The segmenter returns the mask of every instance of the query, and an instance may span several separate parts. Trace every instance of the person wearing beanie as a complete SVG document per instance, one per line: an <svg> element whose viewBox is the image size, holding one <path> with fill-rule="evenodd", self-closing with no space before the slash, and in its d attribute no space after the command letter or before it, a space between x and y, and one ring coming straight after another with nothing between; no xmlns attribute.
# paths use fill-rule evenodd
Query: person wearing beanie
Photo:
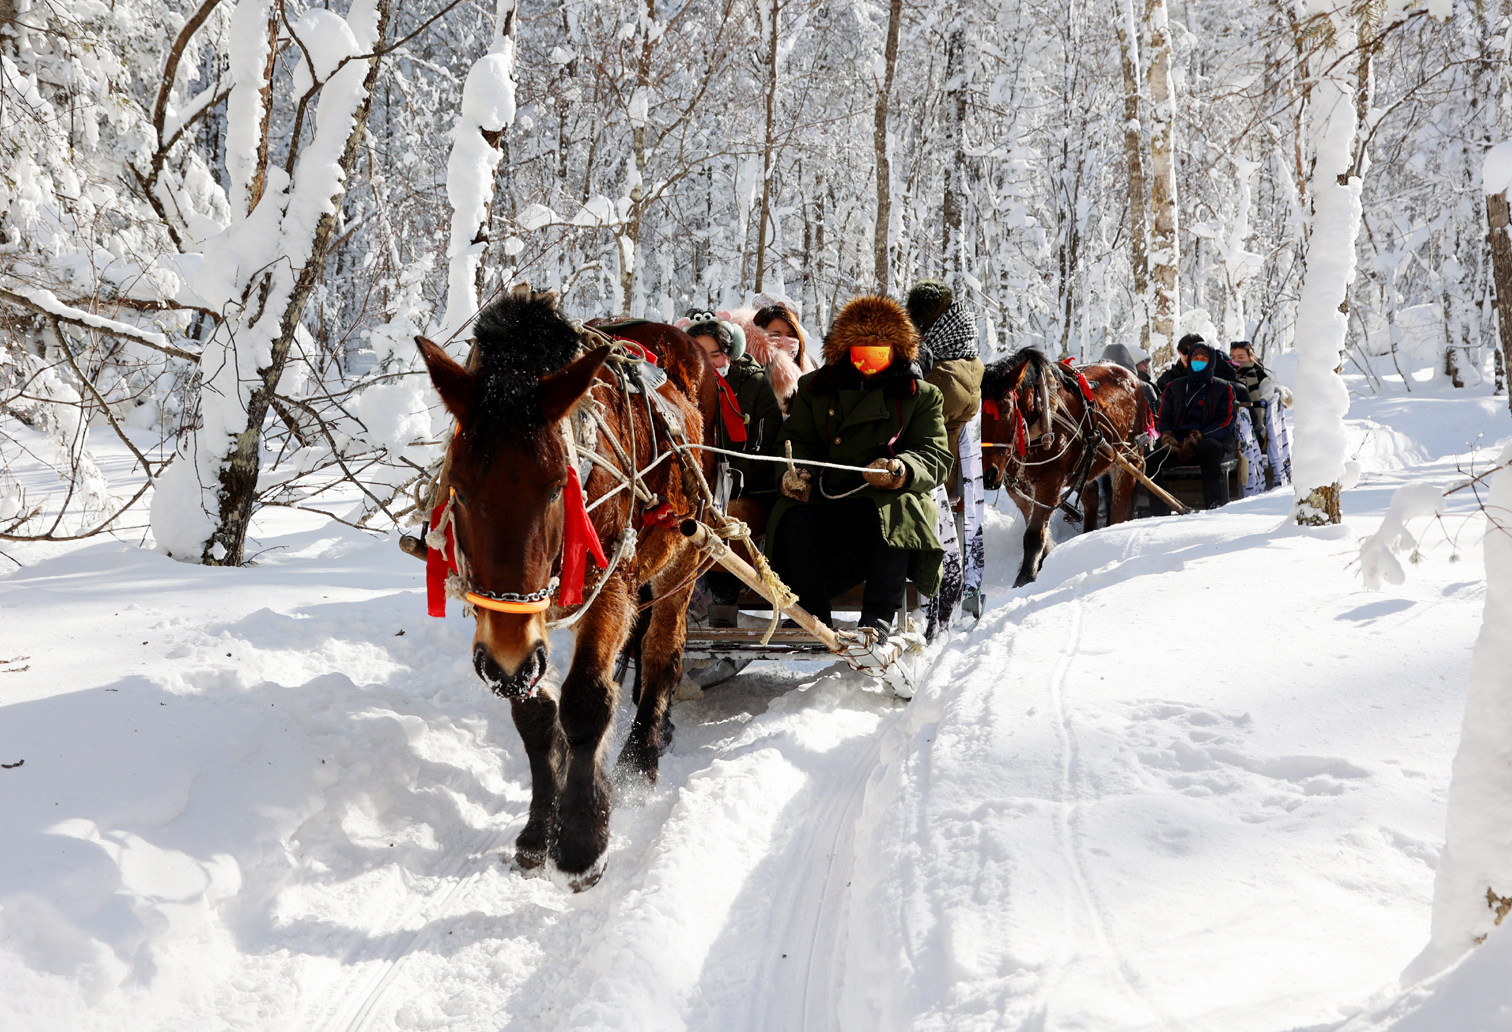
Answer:
<svg viewBox="0 0 1512 1032"><path fill-rule="evenodd" d="M1156 425L1159 434L1158 449L1152 457L1156 482L1161 483L1163 470L1178 463L1196 462L1201 471L1204 503L1207 508L1216 508L1230 501L1228 481L1221 467L1228 446L1235 434L1235 421L1239 405L1249 402L1244 389L1215 376L1218 361L1214 348L1199 337L1195 342L1183 341L1187 346L1187 374L1171 382L1162 394Z"/></svg>
<svg viewBox="0 0 1512 1032"><path fill-rule="evenodd" d="M1187 358L1190 349L1194 343L1206 343L1214 358L1214 376L1232 382L1238 382L1236 368L1225 353L1209 344L1199 333L1188 333L1181 338L1177 345L1177 361L1164 371L1155 382L1156 392L1163 392L1170 384L1188 373Z"/></svg>
<svg viewBox="0 0 1512 1032"><path fill-rule="evenodd" d="M979 354L974 316L971 310L956 300L950 287L938 280L923 280L914 285L908 294L907 309L910 320L921 336L921 366L929 383L940 389L949 446L953 461L946 483L952 483L952 495L959 494L953 483L959 464L959 441L961 430L981 409L981 385L985 370Z"/></svg>
<svg viewBox="0 0 1512 1032"><path fill-rule="evenodd" d="M761 364L748 353L743 328L708 311L689 311L685 331L698 343L729 390L722 393L720 418L715 420L715 445L724 449L762 455L774 454L784 416ZM732 486L727 514L750 525L754 538L763 532L776 495L776 464L720 455L720 462L727 462ZM711 627L736 627L737 603L742 583L733 575L718 568L707 575L712 598L709 612ZM745 439L740 441L731 436L729 420L737 419L744 425ZM725 411L732 397L735 411Z"/></svg>
<svg viewBox="0 0 1512 1032"><path fill-rule="evenodd" d="M799 467L781 474L780 493L767 526L767 555L806 611L831 624L831 598L865 581L860 626L886 637L911 579L927 597L939 590L944 552L935 533L938 514L930 492L947 477L951 465L940 390L924 380L917 364L921 341L904 308L889 297L874 295L854 299L840 311L823 343L824 365L801 379L778 443L791 445L793 457L867 468L865 473Z"/></svg>

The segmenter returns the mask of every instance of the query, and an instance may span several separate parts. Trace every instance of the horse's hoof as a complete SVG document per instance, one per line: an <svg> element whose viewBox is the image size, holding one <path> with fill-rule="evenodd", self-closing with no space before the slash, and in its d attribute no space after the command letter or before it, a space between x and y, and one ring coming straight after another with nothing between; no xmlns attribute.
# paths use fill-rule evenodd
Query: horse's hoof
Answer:
<svg viewBox="0 0 1512 1032"><path fill-rule="evenodd" d="M517 846L512 859L512 865L522 871L530 871L538 868L547 861L547 854L545 849L529 849Z"/></svg>
<svg viewBox="0 0 1512 1032"><path fill-rule="evenodd" d="M603 877L607 864L607 855L600 855L585 871L575 872L563 870L554 862L548 866L548 872L553 883L562 889L576 893L592 888Z"/></svg>

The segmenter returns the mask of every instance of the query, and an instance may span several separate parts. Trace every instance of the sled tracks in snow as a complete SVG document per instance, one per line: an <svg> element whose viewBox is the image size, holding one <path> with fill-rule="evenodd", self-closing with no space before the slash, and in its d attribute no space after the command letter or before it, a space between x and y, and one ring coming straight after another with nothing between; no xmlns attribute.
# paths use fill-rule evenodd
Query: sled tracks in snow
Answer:
<svg viewBox="0 0 1512 1032"><path fill-rule="evenodd" d="M354 946L342 959L344 964L353 965L365 959L377 959L370 967L341 979L335 987L335 999L298 1022L296 1028L310 1032L360 1032L368 1027L376 1009L406 960L421 943L432 923L426 918L446 911L452 902L463 899L489 865L499 863L499 853L523 825L523 819L517 819L500 828L487 830L475 837L470 848L460 850L434 876L444 884L433 893L412 903L397 924L403 931L396 932L386 949L377 958L363 958L359 946Z"/></svg>

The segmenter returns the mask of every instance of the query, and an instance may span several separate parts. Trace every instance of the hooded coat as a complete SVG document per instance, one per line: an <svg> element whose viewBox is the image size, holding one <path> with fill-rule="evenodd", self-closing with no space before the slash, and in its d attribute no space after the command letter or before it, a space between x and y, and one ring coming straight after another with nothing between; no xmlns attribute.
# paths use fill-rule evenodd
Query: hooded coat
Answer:
<svg viewBox="0 0 1512 1032"><path fill-rule="evenodd" d="M1102 364L1116 364L1124 367L1138 376L1149 406L1152 411L1158 407L1158 396L1154 387L1149 380L1147 374L1140 374L1137 368L1138 359L1128 346L1115 342L1105 348L1099 360Z"/></svg>
<svg viewBox="0 0 1512 1032"><path fill-rule="evenodd" d="M1202 371L1189 369L1185 376L1171 381L1162 394L1156 428L1162 434L1170 433L1182 437L1195 430L1207 439L1224 441L1233 435L1236 409L1241 399L1234 384L1215 375L1217 362L1212 359ZM1245 394L1241 401L1249 402Z"/></svg>
<svg viewBox="0 0 1512 1032"><path fill-rule="evenodd" d="M767 553L773 554L783 515L797 505L822 505L839 495L861 498L873 502L884 542L910 551L909 576L923 594L932 596L940 584L943 552L935 531L939 514L930 492L948 476L952 461L945 430L942 393L923 379L918 367L919 337L902 306L889 298L874 295L854 299L840 312L824 341L824 366L800 379L778 442L791 444L794 457L865 467L878 458L898 457L909 470L909 480L901 490L871 488L858 473L814 469L808 503L779 496L767 526ZM894 364L866 382L848 360L852 345L891 344L895 350ZM837 556L828 577L834 594L860 583L865 574L865 554L860 550Z"/></svg>

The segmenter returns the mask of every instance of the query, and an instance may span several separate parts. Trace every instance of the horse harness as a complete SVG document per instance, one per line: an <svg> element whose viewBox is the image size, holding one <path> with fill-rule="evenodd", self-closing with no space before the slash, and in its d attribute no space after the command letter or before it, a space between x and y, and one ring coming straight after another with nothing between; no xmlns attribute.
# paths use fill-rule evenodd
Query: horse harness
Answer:
<svg viewBox="0 0 1512 1032"><path fill-rule="evenodd" d="M445 596L462 601L465 617L478 608L515 613L536 613L552 608L551 596L561 590L556 606L576 611L547 624L548 630L572 627L591 607L620 563L633 559L640 530L677 523L696 513L678 513L646 484L646 476L669 457L695 480L700 496L699 513L713 503L713 495L698 463L694 460L681 414L657 389L668 381L653 354L637 342L609 336L594 327L578 326L583 341L612 347L604 366L613 374L614 385L596 376L587 395L560 424L570 457L563 544L547 586L531 593L485 591L473 582L470 566L452 531L456 502L455 491L433 510L430 531L425 535L429 561L450 569L443 574L444 594L439 601L443 616ZM620 532L612 556L606 556L588 514L624 490L632 492L631 512ZM624 410L628 449L621 445L604 417L604 404L591 393L596 389L617 386ZM643 468L636 465L637 447L632 396L644 396L653 457ZM588 505L583 505L582 485L595 465L620 481ZM591 552L602 571L587 598L582 597L581 582L587 552ZM598 444L607 439L613 456L603 455ZM658 435L666 440L668 448L656 455ZM436 612L436 588L432 589L432 613Z"/></svg>
<svg viewBox="0 0 1512 1032"><path fill-rule="evenodd" d="M1005 461L1002 481L1010 490L1036 507L1051 511L1059 509L1072 519L1081 520L1084 514L1070 499L1074 496L1080 500L1099 450L1106 440L1102 424L1108 421L1101 411L1095 396L1096 383L1088 381L1083 373L1068 358L1050 365L1063 386L1074 387L1083 399L1083 412L1074 424L1063 413L1064 406L1044 394L1049 411L1036 421L1036 427L1045 426L1044 432L1035 437L1035 445L1030 445L1026 439L1029 428L1019 407L1019 388L1014 388L1005 397L1016 416L1015 443L1020 467L1046 465L1060 459L1075 442L1083 444L1083 454L1072 479L1073 485L1056 505L1045 504L1023 490L1020 479L1008 471ZM1049 457L1031 462L1026 459L1028 447L1043 445L1048 437L1053 444L1053 425L1069 432L1060 451ZM999 407L992 401L994 411Z"/></svg>

